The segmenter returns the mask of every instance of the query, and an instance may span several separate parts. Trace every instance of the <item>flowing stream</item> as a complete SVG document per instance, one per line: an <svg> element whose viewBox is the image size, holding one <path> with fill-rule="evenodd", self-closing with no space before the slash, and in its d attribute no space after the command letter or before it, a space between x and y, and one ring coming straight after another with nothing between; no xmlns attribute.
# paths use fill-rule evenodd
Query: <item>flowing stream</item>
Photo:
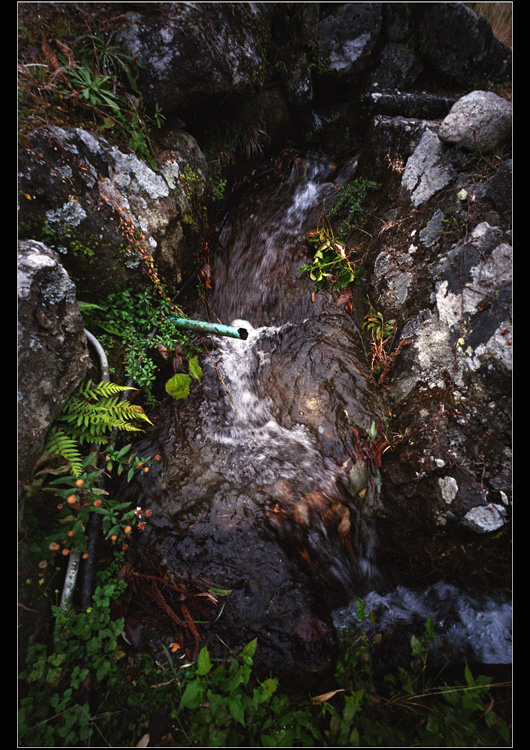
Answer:
<svg viewBox="0 0 530 750"><path fill-rule="evenodd" d="M201 360L203 377L186 400L164 405L148 450L162 459L136 491L141 505L154 510L145 537L147 546L180 570L185 569L234 590L226 606L227 632L238 628L271 640L268 662L273 663L275 646L283 659L282 639L307 617L317 614L339 629L358 625L355 596L361 596L387 630L433 616L435 628L451 639L457 651L468 656L471 648L478 661L510 663L511 610L507 601L491 598L479 600L443 583L419 593L402 587L389 591L384 571L380 570L374 515L379 506L380 476L361 460L369 445L368 429L384 415L380 397L370 382L363 339L353 320L327 291L316 293L308 278L299 278L300 266L308 260L305 235L315 227L324 202L336 192L337 182L325 157L314 156L298 163L287 180L271 175L251 185L231 213L212 263L213 292L195 316L245 327L250 333L246 340L214 338ZM360 496L352 485L352 470L367 467L364 489ZM353 158L349 166L351 177L356 165Z"/></svg>

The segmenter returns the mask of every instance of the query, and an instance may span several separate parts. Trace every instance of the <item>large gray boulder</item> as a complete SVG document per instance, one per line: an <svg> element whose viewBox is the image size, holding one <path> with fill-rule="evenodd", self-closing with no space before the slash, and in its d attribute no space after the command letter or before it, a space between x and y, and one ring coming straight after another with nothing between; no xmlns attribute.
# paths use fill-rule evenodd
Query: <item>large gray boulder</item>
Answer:
<svg viewBox="0 0 530 750"><path fill-rule="evenodd" d="M167 132L157 171L135 154L122 151L103 136L80 128L50 127L35 131L29 136L30 148L21 150L19 160L21 237L41 239L61 255L63 265L76 284L79 296L84 301L95 301L115 290L117 285L132 282L141 284L145 272L155 284L162 280L172 289L191 271L207 230L206 205L210 189L206 161L194 138L181 129Z"/></svg>
<svg viewBox="0 0 530 750"><path fill-rule="evenodd" d="M442 141L471 149L475 148L491 150L508 142L511 136L512 124L512 103L490 91L474 91L459 99L452 107L449 113L444 119L440 126L438 134Z"/></svg>
<svg viewBox="0 0 530 750"><path fill-rule="evenodd" d="M248 94L256 89L263 80L265 62L264 46L268 31L267 17L256 3L169 3L162 6L162 12L157 12L148 4L138 4L138 11L127 13L120 41L126 51L135 57L141 68L138 84L144 101L149 105L159 104L166 116L191 114L197 108L208 110L220 102L222 98Z"/></svg>
<svg viewBox="0 0 530 750"><path fill-rule="evenodd" d="M82 318L77 303L75 286L61 264L58 254L41 243L32 240L19 243L18 254L18 469L20 482L28 479L35 464L42 452L47 432L71 394L85 376L90 362Z"/></svg>
<svg viewBox="0 0 530 750"><path fill-rule="evenodd" d="M510 202L512 160L492 156L479 164L467 150L439 139L439 124L397 117L376 117L371 124L359 159L358 174L381 183L373 221L364 227L372 236L365 259L368 294L374 308L395 326L390 351L400 350L384 383L391 422L388 433L395 441L383 460L381 533L386 536L390 563L399 575L401 553L406 556L405 568L413 557L418 571L432 570L443 576L457 560L462 572L482 566L480 555L499 555L492 568L499 581L509 574L509 560L501 539L509 527L511 512L512 248ZM470 545L460 558L454 540L462 535ZM468 132L473 126L472 117L467 122Z"/></svg>

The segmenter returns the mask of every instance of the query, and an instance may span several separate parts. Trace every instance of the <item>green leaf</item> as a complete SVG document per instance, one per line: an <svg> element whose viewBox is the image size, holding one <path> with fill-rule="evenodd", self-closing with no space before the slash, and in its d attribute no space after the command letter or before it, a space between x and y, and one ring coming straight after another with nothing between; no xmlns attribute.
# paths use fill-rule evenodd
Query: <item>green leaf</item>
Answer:
<svg viewBox="0 0 530 750"><path fill-rule="evenodd" d="M202 699L203 693L203 687L199 679L195 679L186 686L179 705L179 712L184 708L194 709L197 708Z"/></svg>
<svg viewBox="0 0 530 750"><path fill-rule="evenodd" d="M229 710L231 715L234 720L238 722L243 726L245 725L244 720L244 710L241 704L241 695L235 695L230 699L229 706Z"/></svg>
<svg viewBox="0 0 530 750"><path fill-rule="evenodd" d="M212 584L208 584L208 588L214 595L219 596L225 596L229 595L232 591L232 589L225 588L217 586Z"/></svg>
<svg viewBox="0 0 530 750"><path fill-rule="evenodd" d="M209 673L213 665L212 664L207 647L206 646L201 649L198 656L197 667L197 674L201 675L205 675Z"/></svg>
<svg viewBox="0 0 530 750"><path fill-rule="evenodd" d="M202 377L202 370L198 363L198 355L189 360L189 372L191 376L200 381Z"/></svg>
<svg viewBox="0 0 530 750"><path fill-rule="evenodd" d="M191 379L189 375L183 374L176 374L166 383L165 388L166 392L176 400L184 398L189 395Z"/></svg>

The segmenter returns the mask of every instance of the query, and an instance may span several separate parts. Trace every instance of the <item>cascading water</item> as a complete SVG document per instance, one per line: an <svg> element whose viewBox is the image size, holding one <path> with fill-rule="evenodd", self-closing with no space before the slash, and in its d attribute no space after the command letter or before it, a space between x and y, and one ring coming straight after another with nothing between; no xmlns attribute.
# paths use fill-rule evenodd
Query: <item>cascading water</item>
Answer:
<svg viewBox="0 0 530 750"><path fill-rule="evenodd" d="M411 620L428 612L433 592L413 593L402 588L389 592L377 561L378 545L372 512L377 509L379 475L369 472L362 494L351 483L352 469L361 466L359 444L369 449L367 431L372 423L385 418L379 396L370 381L362 337L353 320L325 290L315 294L311 281L298 277L301 264L307 262L306 233L315 226L323 204L336 190L326 158L305 159L284 183L272 175L259 185L251 186L220 235L220 250L212 261L214 288L207 305L195 314L249 329L247 340L216 339L203 359L203 379L184 402L165 404L147 450L162 455L158 467L134 491L142 506L154 510L144 544L179 570L184 569L234 589L223 615L229 631L260 635L269 665L281 665L286 660L285 641L297 631L296 625L316 613L331 623L331 611L337 630L357 624L353 597L365 595L390 628L409 614ZM473 618L468 613L482 611L452 587L435 591L437 622L472 643ZM502 601L496 610L489 601L486 608L504 634L508 630L507 609ZM492 643L488 658L505 663L508 651L504 636L496 654ZM486 621L475 618L478 630Z"/></svg>

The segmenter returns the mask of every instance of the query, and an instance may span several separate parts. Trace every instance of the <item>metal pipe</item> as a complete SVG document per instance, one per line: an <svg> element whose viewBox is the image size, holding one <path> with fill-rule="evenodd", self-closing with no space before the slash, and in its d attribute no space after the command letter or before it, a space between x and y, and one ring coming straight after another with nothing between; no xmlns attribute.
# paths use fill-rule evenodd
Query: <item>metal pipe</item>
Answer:
<svg viewBox="0 0 530 750"><path fill-rule="evenodd" d="M170 318L170 320L177 328L207 334L211 334L230 337L245 340L248 338L248 330L243 328L212 323L205 321L201 321L184 318Z"/></svg>
<svg viewBox="0 0 530 750"><path fill-rule="evenodd" d="M94 513L89 528L89 555L85 562L84 577L82 593L82 608L88 607L90 603L92 582L94 575L95 538L99 528L100 516ZM61 609L66 610L70 604L77 581L80 566L81 554L79 550L73 550L70 554L61 597ZM105 352L98 340L92 333L85 329L85 333L87 340L95 349L100 362L101 380L109 383L109 363Z"/></svg>

